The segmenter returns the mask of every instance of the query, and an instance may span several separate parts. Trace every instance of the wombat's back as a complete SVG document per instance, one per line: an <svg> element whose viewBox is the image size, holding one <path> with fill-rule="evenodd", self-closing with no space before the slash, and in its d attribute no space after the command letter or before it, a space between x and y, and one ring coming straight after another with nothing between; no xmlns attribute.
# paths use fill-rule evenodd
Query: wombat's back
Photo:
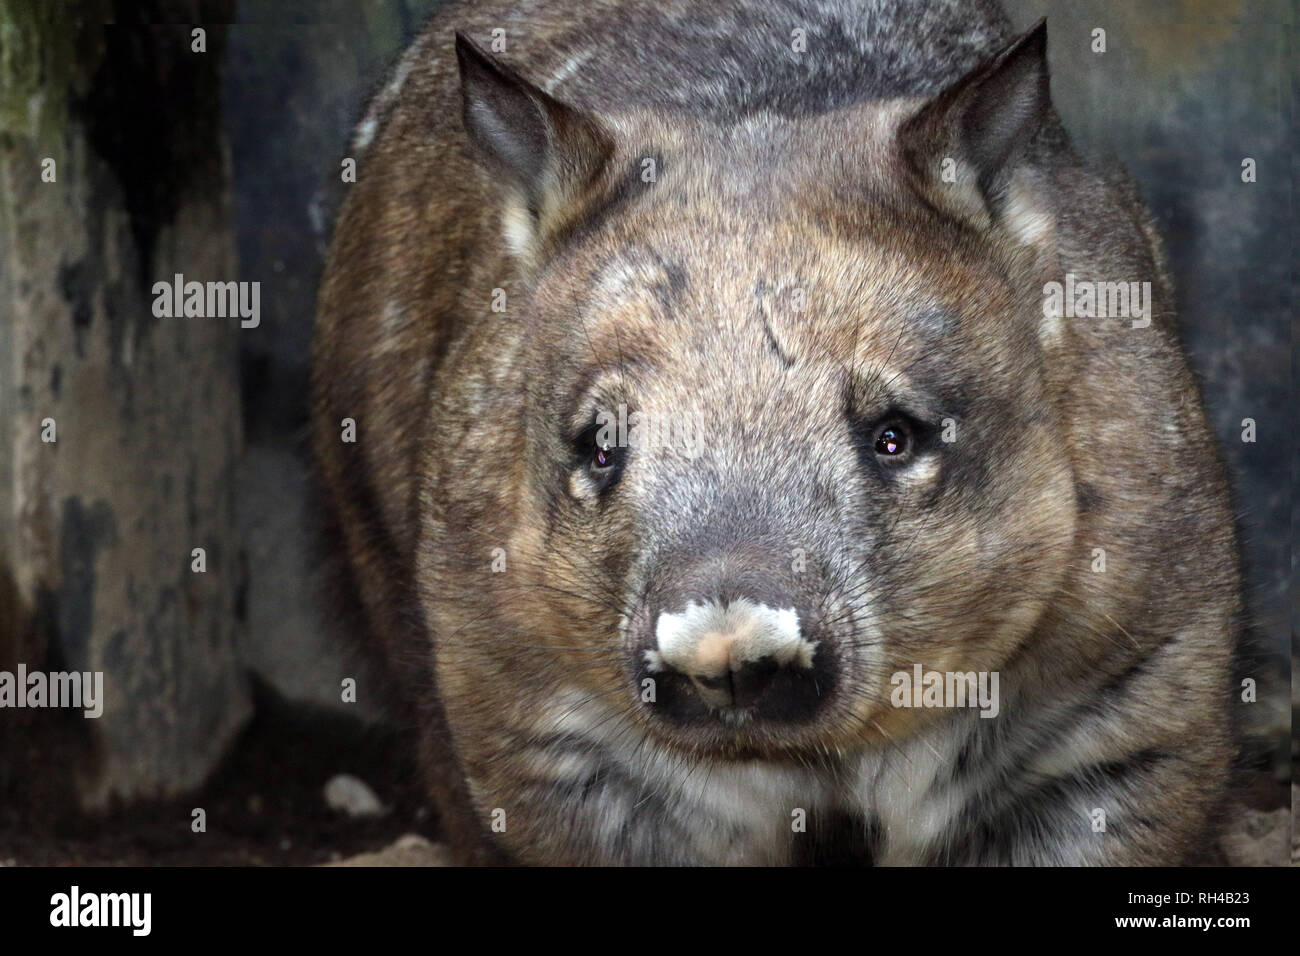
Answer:
<svg viewBox="0 0 1300 956"><path fill-rule="evenodd" d="M430 68L451 48L452 30L462 31L513 62L527 64L529 76L549 93L597 115L641 106L668 109L728 120L760 110L783 115L807 115L842 107L858 100L932 94L1008 40L1008 24L997 5L989 0L735 0L723 3L660 0L491 0L451 4L436 15L395 74ZM368 115L376 131L399 86L378 95ZM443 75L454 88L454 71Z"/></svg>

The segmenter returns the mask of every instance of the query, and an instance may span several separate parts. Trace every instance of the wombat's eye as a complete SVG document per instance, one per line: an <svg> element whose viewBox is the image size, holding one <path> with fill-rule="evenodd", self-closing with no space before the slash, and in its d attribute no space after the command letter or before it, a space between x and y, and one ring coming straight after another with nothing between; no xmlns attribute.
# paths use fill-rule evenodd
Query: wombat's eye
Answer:
<svg viewBox="0 0 1300 956"><path fill-rule="evenodd" d="M587 470L588 477L598 492L604 492L615 484L620 476L623 460L623 448L593 442L590 448Z"/></svg>
<svg viewBox="0 0 1300 956"><path fill-rule="evenodd" d="M905 456L910 449L912 441L910 432L903 423L896 422L885 425L877 429L874 439L874 449L876 454L884 458L896 459Z"/></svg>
<svg viewBox="0 0 1300 956"><path fill-rule="evenodd" d="M873 420L855 417L851 418L850 425L858 458L863 466L872 469L889 471L907 467L919 456L931 450L935 427L921 418L900 409L888 410Z"/></svg>
<svg viewBox="0 0 1300 956"><path fill-rule="evenodd" d="M586 477L587 487L602 492L613 486L619 478L625 458L625 449L611 443L609 429L596 422L582 430L573 440L573 466Z"/></svg>

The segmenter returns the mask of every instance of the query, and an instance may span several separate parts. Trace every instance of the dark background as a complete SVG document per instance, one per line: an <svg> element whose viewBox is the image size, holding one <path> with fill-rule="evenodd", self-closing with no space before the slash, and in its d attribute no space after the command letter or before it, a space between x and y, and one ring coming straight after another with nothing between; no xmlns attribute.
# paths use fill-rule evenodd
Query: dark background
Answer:
<svg viewBox="0 0 1300 956"><path fill-rule="evenodd" d="M373 846L409 829L436 836L436 822L420 815L400 737L375 723L382 703L363 693L356 704L341 703L338 683L354 666L320 614L306 445L308 356L315 292L343 184L338 176L352 125L436 0L112 4L0 1L0 409L0 495L14 506L0 515L0 664L103 669L121 693L100 722L26 715L30 728L0 716L0 840L0 860L155 859L306 860ZM1251 634L1240 670L1260 682L1259 703L1243 706L1242 804L1265 809L1284 802L1290 772L1293 497L1296 27L1294 6L1282 1L1006 3L1018 29L1047 14L1054 101L1081 152L1120 159L1136 177L1161 229L1175 279L1185 340L1233 479L1248 575ZM149 285L176 272L198 279L260 280L261 327L241 331L236 321L151 319ZM320 786L339 769L365 776L391 808L386 816L354 824L323 807ZM199 852L189 838L189 808L216 807L213 840ZM209 550L209 574L197 585L187 555L200 542ZM59 420L58 448L32 444L46 414ZM39 184L39 160L58 157L60 184ZM81 806L112 814L112 828L84 825ZM207 53L192 53L190 29L207 27ZM1241 442L1242 418L1257 421L1257 442ZM1257 182L1241 182L1242 158L1256 160ZM1106 53L1091 51L1093 28L1106 29Z"/></svg>

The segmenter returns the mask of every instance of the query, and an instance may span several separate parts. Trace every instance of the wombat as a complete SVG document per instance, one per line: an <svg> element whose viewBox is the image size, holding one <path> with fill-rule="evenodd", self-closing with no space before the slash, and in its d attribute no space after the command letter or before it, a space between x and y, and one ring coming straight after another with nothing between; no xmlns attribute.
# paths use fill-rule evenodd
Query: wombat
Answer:
<svg viewBox="0 0 1300 956"><path fill-rule="evenodd" d="M490 0L443 8L401 59L356 132L357 177L341 210L320 294L314 357L314 441L327 505L371 645L385 664L402 718L417 728L429 791L459 861L555 864L1174 864L1194 856L1224 788L1232 751L1230 659L1240 626L1239 576L1230 504L1215 445L1177 339L1174 295L1151 221L1129 179L1080 160L1050 105L1045 23L1016 38L993 3L950 0Z"/></svg>

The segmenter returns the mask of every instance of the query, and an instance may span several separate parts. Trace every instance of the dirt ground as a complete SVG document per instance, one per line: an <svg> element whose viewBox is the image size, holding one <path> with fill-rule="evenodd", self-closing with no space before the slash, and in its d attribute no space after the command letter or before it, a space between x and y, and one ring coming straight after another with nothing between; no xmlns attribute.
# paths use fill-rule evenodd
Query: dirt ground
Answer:
<svg viewBox="0 0 1300 956"><path fill-rule="evenodd" d="M189 798L111 808L102 814L84 815L72 802L71 768L79 755L74 723L28 725L0 741L0 865L385 865L408 866L448 864L437 821L421 799L407 750L398 736L328 712L291 707L264 691L259 696L257 716L203 793ZM1236 865L1286 865L1290 852L1291 789L1260 764L1243 767L1223 817L1223 831L1203 862ZM386 809L377 816L353 817L326 804L325 784L341 772L364 780ZM191 832L192 811L199 806L206 811L206 833Z"/></svg>
<svg viewBox="0 0 1300 956"><path fill-rule="evenodd" d="M438 839L437 821L418 796L413 769L397 736L326 712L304 711L262 694L255 719L203 792L185 799L148 803L86 816L72 804L68 754L77 750L71 727L31 727L0 750L0 865L307 865L327 863L386 848L402 837L413 834L434 842ZM324 794L326 782L342 772L365 780L387 810L382 815L356 818L327 806ZM192 833L192 810L206 810L206 833Z"/></svg>

